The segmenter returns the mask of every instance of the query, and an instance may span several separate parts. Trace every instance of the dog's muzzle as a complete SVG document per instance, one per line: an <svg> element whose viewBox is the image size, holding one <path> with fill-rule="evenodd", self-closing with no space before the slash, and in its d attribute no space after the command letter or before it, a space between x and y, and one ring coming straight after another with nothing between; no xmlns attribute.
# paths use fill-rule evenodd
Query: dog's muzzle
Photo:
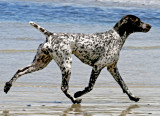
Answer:
<svg viewBox="0 0 160 116"><path fill-rule="evenodd" d="M148 32L151 28L152 26L146 23L144 23L143 22L142 27L143 32Z"/></svg>

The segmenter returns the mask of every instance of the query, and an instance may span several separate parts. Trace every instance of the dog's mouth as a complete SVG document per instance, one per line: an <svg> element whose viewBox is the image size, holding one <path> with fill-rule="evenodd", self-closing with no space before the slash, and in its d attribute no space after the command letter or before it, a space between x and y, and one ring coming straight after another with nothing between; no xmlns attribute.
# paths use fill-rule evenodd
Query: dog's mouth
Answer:
<svg viewBox="0 0 160 116"><path fill-rule="evenodd" d="M152 26L148 24L144 23L142 25L142 31L144 32L148 32L151 28Z"/></svg>

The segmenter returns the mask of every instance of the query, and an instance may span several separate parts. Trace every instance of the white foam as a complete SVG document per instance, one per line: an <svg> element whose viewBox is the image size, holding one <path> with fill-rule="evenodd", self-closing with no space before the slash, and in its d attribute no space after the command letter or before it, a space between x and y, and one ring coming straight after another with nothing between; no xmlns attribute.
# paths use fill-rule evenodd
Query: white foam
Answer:
<svg viewBox="0 0 160 116"><path fill-rule="evenodd" d="M54 1L66 3L72 3L76 4L79 3L77 4L87 5L106 6L112 6L127 7L133 7L131 6L136 7L141 7L156 8L160 8L160 0L75 0L77 1L73 0L52 0Z"/></svg>
<svg viewBox="0 0 160 116"><path fill-rule="evenodd" d="M160 0L95 0L97 1L106 3L107 2L113 3L114 5L114 3L118 4L118 2L121 6L122 4L126 6L126 5L130 5L137 6L135 5L142 6L147 6L160 7Z"/></svg>

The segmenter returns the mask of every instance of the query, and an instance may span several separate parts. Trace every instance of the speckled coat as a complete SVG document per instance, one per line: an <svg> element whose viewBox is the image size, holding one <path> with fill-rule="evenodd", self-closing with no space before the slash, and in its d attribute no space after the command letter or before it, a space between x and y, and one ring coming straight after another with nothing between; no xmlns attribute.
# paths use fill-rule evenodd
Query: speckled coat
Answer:
<svg viewBox="0 0 160 116"><path fill-rule="evenodd" d="M91 91L92 90L97 78L101 71L106 66L108 70L121 87L124 93L128 95L130 99L134 101L138 101L140 99L131 93L121 77L117 67L117 64L119 57L120 52L124 43L126 39L131 33L138 32L147 32L150 30L151 26L148 24L141 22L141 20L137 17L132 15L128 15L124 17L114 26L114 28L106 32L100 33L89 34L75 33L52 33L32 22L30 22L31 25L36 28L43 33L46 37L46 38L45 42L39 45L36 56L35 57L32 64L24 68L18 70L16 73L9 82L7 82L3 90L7 93L12 85L12 83L16 81L18 77L22 76L22 75L36 71L42 69L47 66L52 59L54 59L58 66L59 66L62 73L62 83L61 88L65 95L74 103L80 103L82 99L75 99ZM72 60L72 53L84 63L89 65L93 67L90 78L88 86L82 91L80 91L76 92L73 97L69 92L69 85L68 85L71 74Z"/></svg>
<svg viewBox="0 0 160 116"><path fill-rule="evenodd" d="M43 46L45 49L46 47L46 51L50 51L49 53L52 58L60 65L64 64L63 58L65 57L65 62L68 64L72 63L71 62L71 54L73 54L82 61L82 62L91 66L100 65L98 66L102 68L113 63L117 61L119 57L119 53L121 49L124 42L119 35L114 29L111 30L107 32L92 34L78 34L58 33L53 33L52 37L49 38L49 41L44 43Z"/></svg>

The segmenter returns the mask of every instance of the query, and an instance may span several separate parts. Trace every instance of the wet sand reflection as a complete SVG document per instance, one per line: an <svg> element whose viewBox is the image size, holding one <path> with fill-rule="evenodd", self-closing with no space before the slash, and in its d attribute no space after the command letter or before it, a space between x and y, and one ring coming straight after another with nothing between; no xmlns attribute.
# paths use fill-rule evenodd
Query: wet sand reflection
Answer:
<svg viewBox="0 0 160 116"><path fill-rule="evenodd" d="M80 115L85 116L92 116L92 113L86 111L82 109L81 104L73 104L71 107L66 109L61 116L67 116L71 114L76 116ZM124 110L123 110L119 116L126 116L127 114L131 114L131 112L134 108L135 109L140 107L136 104L132 105L131 105Z"/></svg>

